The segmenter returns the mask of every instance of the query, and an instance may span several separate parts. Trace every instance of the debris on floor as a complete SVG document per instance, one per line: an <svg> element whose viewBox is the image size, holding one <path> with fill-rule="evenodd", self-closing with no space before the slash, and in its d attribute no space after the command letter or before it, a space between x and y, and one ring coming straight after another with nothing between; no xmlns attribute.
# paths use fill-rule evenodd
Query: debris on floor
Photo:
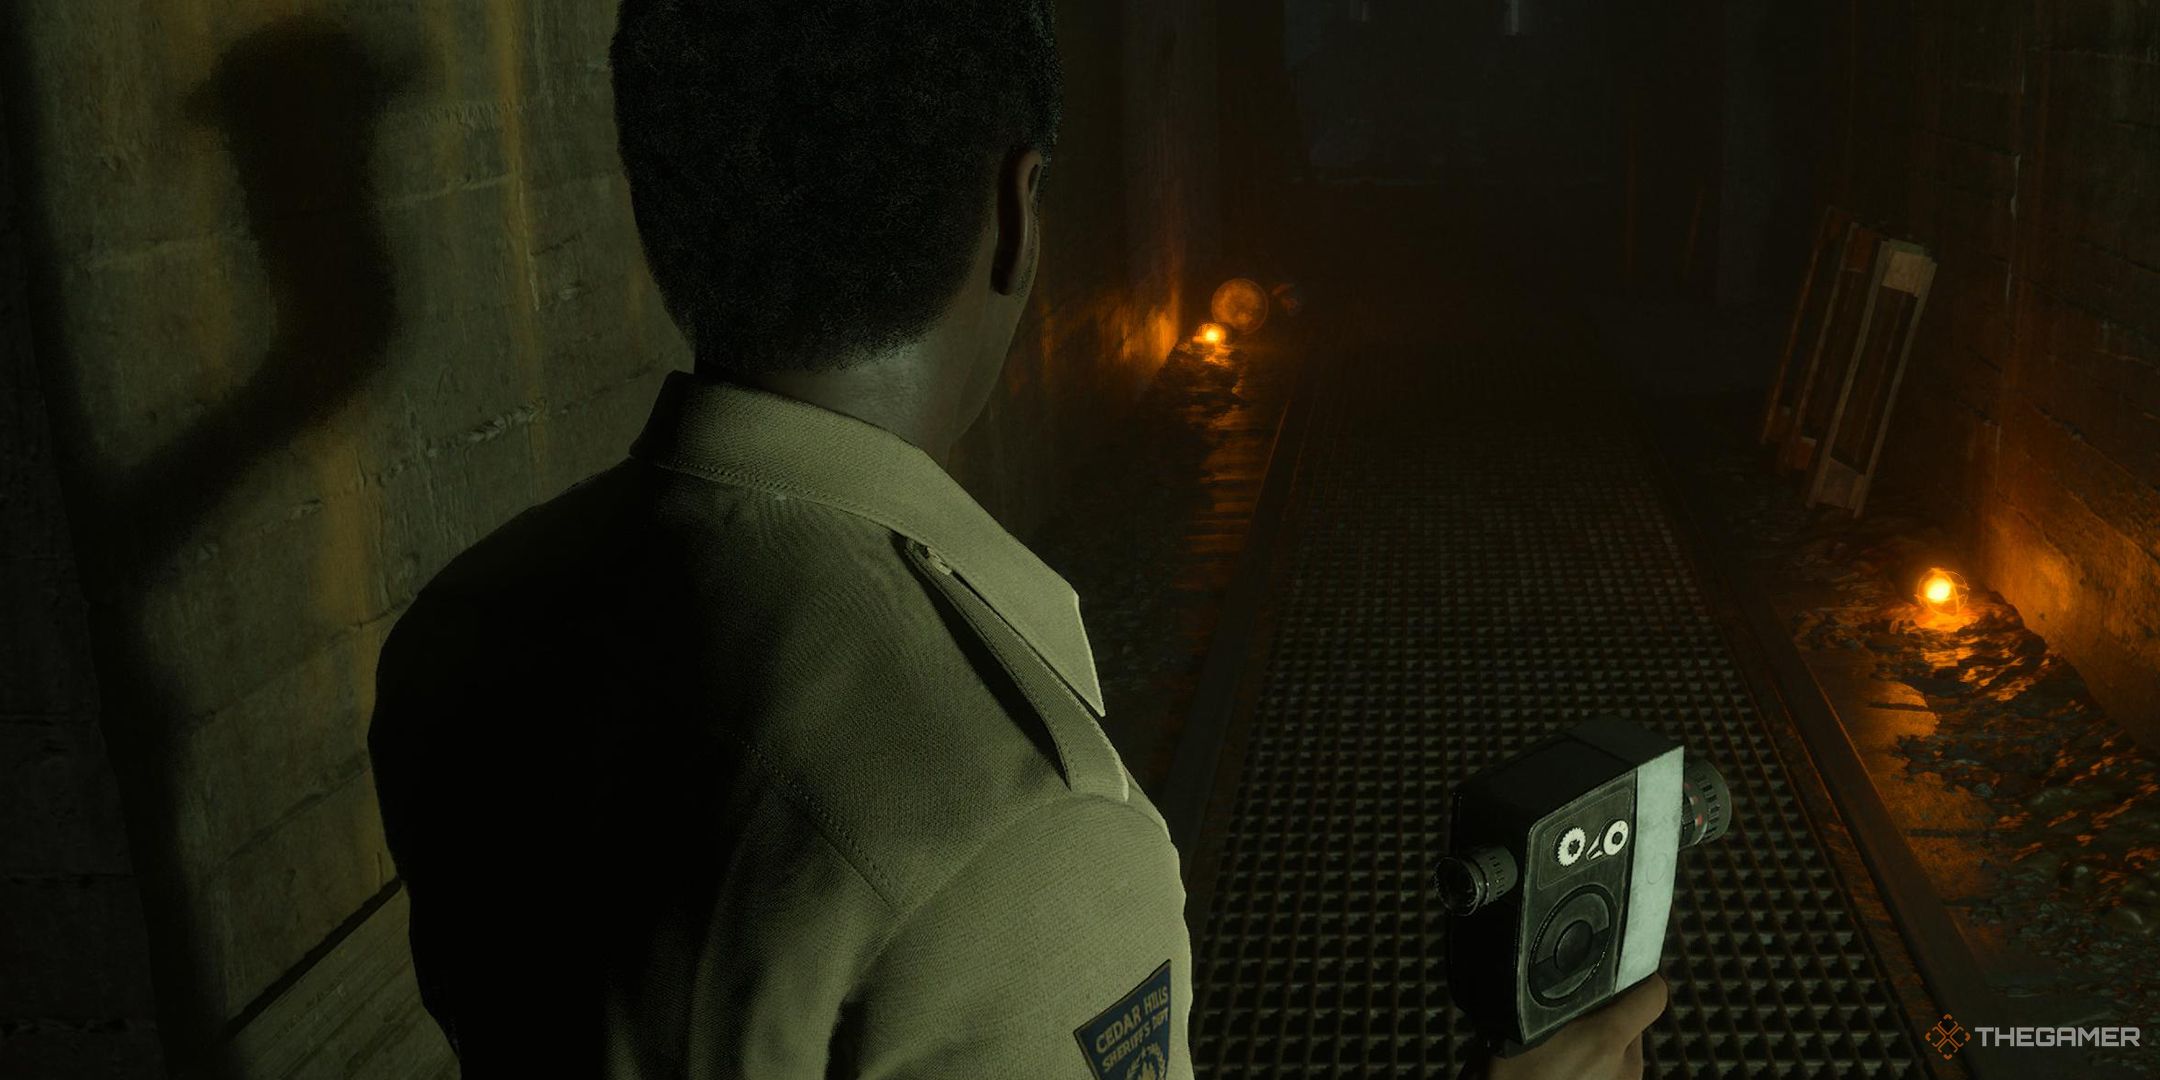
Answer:
<svg viewBox="0 0 2160 1080"><path fill-rule="evenodd" d="M2016 609L1978 583L1956 615L1933 614L1916 600L1917 570L1947 543L1910 502L1892 491L1877 494L1861 521L1833 508L1811 509L1749 456L1734 454L1713 466L1728 493L1729 535L1749 537L1752 556L1811 586L1820 603L1794 616L1794 641L1804 650L1846 649L1870 655L1878 677L1917 690L1938 721L1933 733L1901 737L1898 748L1909 769L1980 798L1997 816L1996 835L2008 857L1995 869L2002 888L1974 911L2013 941L2060 966L2075 991L2109 1002L2112 1023L2149 1023L2160 1014L2160 764L2096 703L2074 667L2024 624Z"/></svg>
<svg viewBox="0 0 2160 1080"><path fill-rule="evenodd" d="M1131 413L1120 417L1063 501L1059 512L1030 539L1031 546L1078 591L1108 710L1103 726L1143 786L1155 787L1166 777L1228 574L1224 552L1205 551L1211 508L1240 499L1223 487L1258 483L1256 476L1220 475L1210 464L1227 445L1267 427L1279 413L1286 347L1272 342L1227 354L1180 347L1159 370ZM1242 532L1242 520L1226 520L1214 526Z"/></svg>

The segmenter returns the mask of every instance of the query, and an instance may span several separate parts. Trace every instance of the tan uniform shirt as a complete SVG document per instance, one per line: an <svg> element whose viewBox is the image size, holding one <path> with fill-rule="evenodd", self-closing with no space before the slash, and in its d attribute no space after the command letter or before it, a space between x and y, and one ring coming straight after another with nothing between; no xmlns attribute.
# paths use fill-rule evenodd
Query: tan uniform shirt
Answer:
<svg viewBox="0 0 2160 1080"><path fill-rule="evenodd" d="M385 646L371 744L390 845L411 893L414 953L426 1004L457 1046L467 1076L1035 1078L1150 1080L1191 1076L1185 1031L1192 990L1178 861L1164 824L1097 725L1101 695L1075 595L918 449L873 426L780 396L674 374L629 460L519 517L460 557L424 590Z"/></svg>

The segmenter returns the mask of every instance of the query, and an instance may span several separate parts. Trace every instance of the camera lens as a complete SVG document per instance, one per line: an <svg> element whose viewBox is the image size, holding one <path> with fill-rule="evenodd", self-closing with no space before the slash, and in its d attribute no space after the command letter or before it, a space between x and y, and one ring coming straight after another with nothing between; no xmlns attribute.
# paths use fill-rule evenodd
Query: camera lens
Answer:
<svg viewBox="0 0 2160 1080"><path fill-rule="evenodd" d="M1518 871L1514 858L1502 847L1486 846L1443 858L1436 871L1436 879L1444 906L1455 915L1468 915L1512 890L1517 882Z"/></svg>
<svg viewBox="0 0 2160 1080"><path fill-rule="evenodd" d="M1731 807L1729 794L1725 780L1716 768L1708 762L1700 759L1688 759L1684 766L1682 780L1682 802L1680 847L1684 849L1721 837L1729 826Z"/></svg>

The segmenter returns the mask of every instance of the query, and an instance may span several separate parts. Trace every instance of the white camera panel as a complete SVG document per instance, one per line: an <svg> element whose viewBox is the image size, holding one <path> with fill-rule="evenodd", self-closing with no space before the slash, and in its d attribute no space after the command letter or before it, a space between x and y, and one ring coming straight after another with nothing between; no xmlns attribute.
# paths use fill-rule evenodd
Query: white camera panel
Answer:
<svg viewBox="0 0 2160 1080"><path fill-rule="evenodd" d="M1626 918L1616 972L1616 986L1626 988L1656 972L1660 962L1676 876L1682 801L1683 750L1677 746L1640 766L1636 772L1635 825L1640 826L1632 864Z"/></svg>

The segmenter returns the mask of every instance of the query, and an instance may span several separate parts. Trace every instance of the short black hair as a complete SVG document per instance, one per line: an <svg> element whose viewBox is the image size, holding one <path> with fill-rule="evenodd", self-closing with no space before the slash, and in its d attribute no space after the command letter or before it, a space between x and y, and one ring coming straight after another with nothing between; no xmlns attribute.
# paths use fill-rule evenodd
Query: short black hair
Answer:
<svg viewBox="0 0 2160 1080"><path fill-rule="evenodd" d="M610 52L619 148L648 265L675 321L694 344L699 368L720 371L829 368L920 337L943 312L961 284L992 206L988 184L1005 155L1030 148L1052 153L1060 117L1061 77L1049 0L622 0Z"/></svg>

